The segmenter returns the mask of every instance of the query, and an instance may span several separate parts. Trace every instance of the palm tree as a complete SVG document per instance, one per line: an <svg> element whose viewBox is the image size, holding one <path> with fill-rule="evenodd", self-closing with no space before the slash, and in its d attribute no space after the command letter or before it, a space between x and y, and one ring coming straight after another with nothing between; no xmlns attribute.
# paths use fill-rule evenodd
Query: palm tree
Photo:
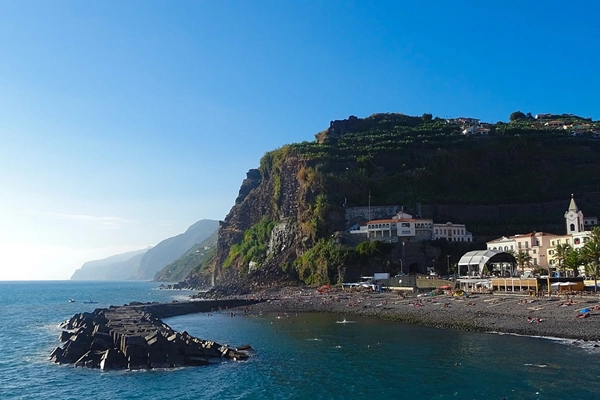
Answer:
<svg viewBox="0 0 600 400"><path fill-rule="evenodd" d="M579 276L579 267L582 263L582 256L580 250L569 247L566 252L565 257L562 263L563 269L570 268L573 272L573 276Z"/></svg>
<svg viewBox="0 0 600 400"><path fill-rule="evenodd" d="M595 226L590 233L589 240L584 246L581 251L583 259L586 264L586 274L591 275L594 279L595 286L595 290L597 293L597 284L598 276L600 276L600 227Z"/></svg>
<svg viewBox="0 0 600 400"><path fill-rule="evenodd" d="M517 263L521 268L521 273L524 274L524 266L526 265L530 265L532 258L529 254L522 250L520 250L514 255Z"/></svg>
<svg viewBox="0 0 600 400"><path fill-rule="evenodd" d="M567 255L572 248L569 244L558 244L555 249L556 255L555 254L555 258L557 261L558 265L558 269L564 272L564 265L563 267L564 262L567 257Z"/></svg>

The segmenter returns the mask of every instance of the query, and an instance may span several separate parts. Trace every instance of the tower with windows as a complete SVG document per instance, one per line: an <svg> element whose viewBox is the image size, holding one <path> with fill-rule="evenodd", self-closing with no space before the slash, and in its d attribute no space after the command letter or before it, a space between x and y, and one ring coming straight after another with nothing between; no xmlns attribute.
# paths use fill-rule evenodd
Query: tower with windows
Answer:
<svg viewBox="0 0 600 400"><path fill-rule="evenodd" d="M568 210L566 211L564 215L566 226L566 233L569 234L584 232L584 217L582 211L578 209L572 194Z"/></svg>

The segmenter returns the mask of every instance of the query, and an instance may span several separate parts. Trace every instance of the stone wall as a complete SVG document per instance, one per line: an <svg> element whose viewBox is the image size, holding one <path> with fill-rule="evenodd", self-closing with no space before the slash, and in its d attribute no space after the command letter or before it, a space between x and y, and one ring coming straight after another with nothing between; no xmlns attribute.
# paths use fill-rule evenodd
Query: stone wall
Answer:
<svg viewBox="0 0 600 400"><path fill-rule="evenodd" d="M371 220L376 219L388 219L398 213L402 208L398 205L389 205L387 206L375 206L367 207L369 206L357 207L349 207L345 209L346 213L346 221L351 222L362 220L369 220L369 214Z"/></svg>

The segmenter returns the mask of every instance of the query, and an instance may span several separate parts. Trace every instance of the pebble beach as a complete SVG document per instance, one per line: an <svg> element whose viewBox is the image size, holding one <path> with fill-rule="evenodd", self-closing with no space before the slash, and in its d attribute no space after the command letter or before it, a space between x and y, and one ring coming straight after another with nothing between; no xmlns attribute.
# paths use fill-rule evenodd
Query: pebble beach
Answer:
<svg viewBox="0 0 600 400"><path fill-rule="evenodd" d="M339 288L333 288L319 291L313 288L286 287L278 289L271 289L253 297L261 297L264 301L252 306L252 312L296 313L303 312L329 312L350 316L354 315L442 328L486 332L493 332L568 339L573 339L575 345L579 341L600 341L600 302L598 297L590 296L573 296L533 297L505 294L478 294L456 297L450 292L436 295L424 294L419 296L412 294L405 296L396 292L346 291ZM584 308L591 309L587 318L578 318Z"/></svg>

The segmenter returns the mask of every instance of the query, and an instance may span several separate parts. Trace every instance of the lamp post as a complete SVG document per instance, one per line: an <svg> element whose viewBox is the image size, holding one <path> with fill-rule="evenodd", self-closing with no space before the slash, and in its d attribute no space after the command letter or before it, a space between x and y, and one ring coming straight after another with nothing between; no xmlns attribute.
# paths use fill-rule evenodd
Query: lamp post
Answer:
<svg viewBox="0 0 600 400"><path fill-rule="evenodd" d="M450 261L449 263L450 257L452 255L448 254L446 255L447 259L447 272L450 273Z"/></svg>
<svg viewBox="0 0 600 400"><path fill-rule="evenodd" d="M401 263L401 269L402 273L405 273L404 270L403 266L405 254L405 246L406 242L404 241L402 241L402 250Z"/></svg>

